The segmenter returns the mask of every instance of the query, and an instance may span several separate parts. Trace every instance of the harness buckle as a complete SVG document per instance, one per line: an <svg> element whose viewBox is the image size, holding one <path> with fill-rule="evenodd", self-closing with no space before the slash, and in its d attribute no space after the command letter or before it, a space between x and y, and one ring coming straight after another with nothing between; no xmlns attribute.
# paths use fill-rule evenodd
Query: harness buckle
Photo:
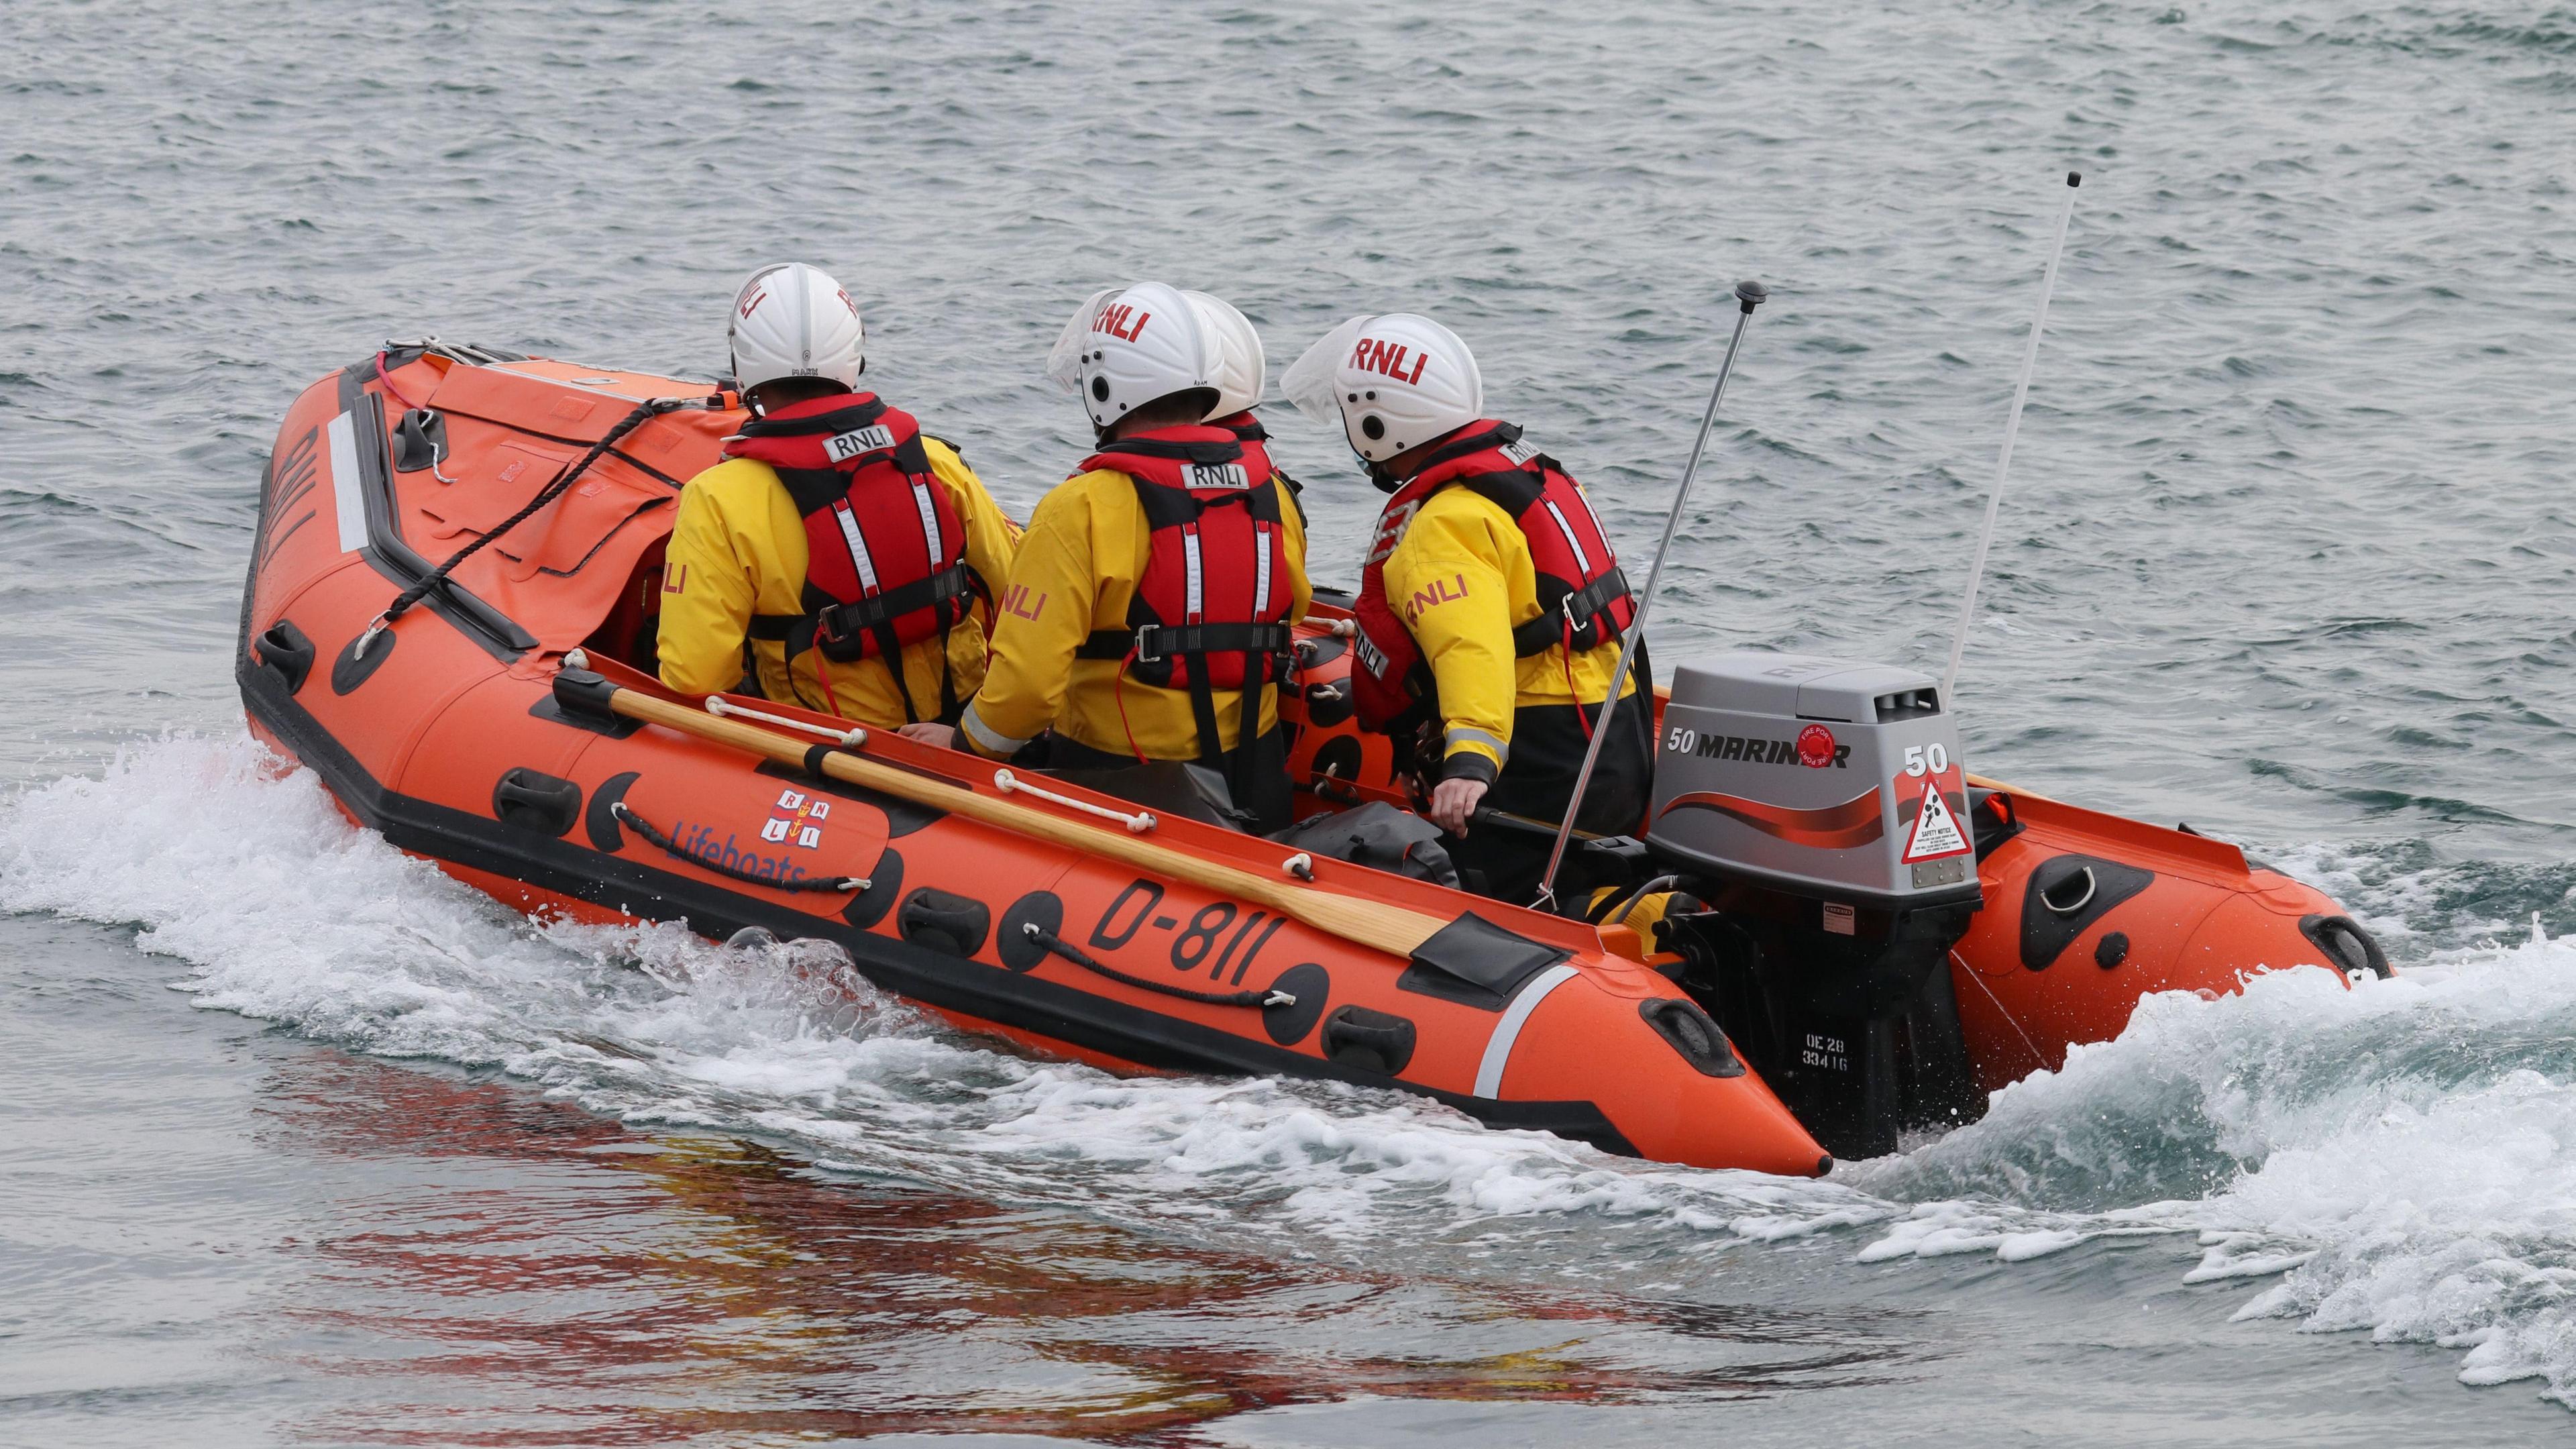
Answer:
<svg viewBox="0 0 2576 1449"><path fill-rule="evenodd" d="M1133 660L1138 663L1153 663L1160 662L1166 657L1158 652L1149 652L1148 636L1158 631L1156 625L1139 626L1135 632L1133 644Z"/></svg>
<svg viewBox="0 0 2576 1449"><path fill-rule="evenodd" d="M839 606L835 605L817 611L810 616L813 622L812 639L815 647L840 644L844 638L838 626L840 622Z"/></svg>

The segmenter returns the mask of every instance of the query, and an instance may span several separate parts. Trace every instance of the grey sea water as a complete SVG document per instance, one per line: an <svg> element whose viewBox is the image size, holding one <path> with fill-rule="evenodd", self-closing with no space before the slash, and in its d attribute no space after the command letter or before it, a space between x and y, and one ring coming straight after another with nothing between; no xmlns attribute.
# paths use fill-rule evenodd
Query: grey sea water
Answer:
<svg viewBox="0 0 2576 1449"><path fill-rule="evenodd" d="M0 772L0 1443L775 1444L940 1433L1130 1444L2542 1442L2576 1426L2576 948L2576 518L2575 10L2420 4L1355 5L322 5L0 3ZM807 257L848 282L871 322L871 373L1023 510L1084 451L1080 413L1037 375L1054 330L1094 286L1150 275L1228 295L1262 326L1276 368L1350 311L1432 311L1477 347L1492 401L1586 478L1624 549L1650 545L1745 275L1769 284L1662 604L1658 654L1750 645L1938 664L2067 168L2086 174L1962 694L1972 767L2078 801L2223 834L2336 893L2388 941L2406 977L2350 993L2314 974L2264 978L2242 999L2150 1001L2127 1035L2003 1094L1983 1124L1812 1184L1632 1164L1395 1098L1277 1081L1127 1080L997 1053L781 951L523 922L348 825L243 735L228 660L259 475L279 412L309 378L419 333L702 375L721 368L724 303L754 263ZM1375 501L1335 439L1273 404L1280 456L1308 481L1318 575L1347 582Z"/></svg>

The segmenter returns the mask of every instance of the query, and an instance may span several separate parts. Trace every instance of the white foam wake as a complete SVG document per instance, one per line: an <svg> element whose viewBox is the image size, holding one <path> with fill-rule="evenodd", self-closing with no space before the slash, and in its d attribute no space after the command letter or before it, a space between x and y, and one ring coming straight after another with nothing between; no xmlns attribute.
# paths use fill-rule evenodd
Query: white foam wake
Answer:
<svg viewBox="0 0 2576 1449"><path fill-rule="evenodd" d="M1985 1120L1902 1158L1857 1165L1851 1180L1882 1194L1931 1199L1864 1256L1991 1247L2006 1257L2103 1233L2194 1229L2206 1252L2190 1281L2285 1275L2242 1307L2240 1317L2284 1316L2314 1331L2369 1329L2376 1336L2470 1348L2461 1377L2475 1384L2538 1376L2563 1403L2576 1391L2576 948L2558 941L2473 950L2408 975L2346 989L2320 970L2257 977L2242 995L2209 1002L2178 994L2150 998L2118 1041L2075 1049L2062 1073L2036 1075L1999 1094ZM1962 1205L1997 1200L2065 1211L2051 1226Z"/></svg>
<svg viewBox="0 0 2576 1449"><path fill-rule="evenodd" d="M1631 1163L1538 1134L1495 1132L1419 1098L1304 1081L1123 1078L988 1048L875 991L823 943L719 947L674 926L606 928L530 923L344 821L308 773L285 768L246 739L172 738L128 748L99 777L54 780L0 805L0 907L139 926L137 945L185 963L180 986L204 1006L242 1012L357 1050L498 1068L607 1116L773 1135L827 1167L1072 1208L1164 1232L1219 1234L1239 1248L1247 1227L1372 1257L1459 1247L1493 1259L1546 1252L1554 1269L1614 1274L1649 1258L1680 1276L1709 1272L1728 1245L1844 1242L1861 1261L1976 1253L2019 1261L2111 1235L2200 1234L2195 1280L2255 1279L2242 1313L2463 1347L2466 1381L2540 1377L2563 1400L2576 1383L2576 950L2554 943L2463 950L2400 979L2347 989L2319 970L2260 977L2238 998L2151 998L2124 1035L2000 1093L1984 1121L1905 1154L1845 1167L1821 1184ZM1573 1246L1550 1224L1592 1222Z"/></svg>
<svg viewBox="0 0 2576 1449"><path fill-rule="evenodd" d="M1047 1199L1159 1226L1277 1219L1348 1241L1431 1220L1445 1226L1578 1211L1772 1238L1873 1219L1890 1210L1840 1186L1668 1170L1618 1159L1542 1134L1486 1131L1464 1116L1410 1095L1302 1081L1121 1078L1076 1065L1029 1060L946 1030L873 988L826 942L722 947L672 925L609 928L528 921L343 820L310 773L283 765L247 739L171 738L125 749L100 777L54 780L0 806L0 906L141 927L135 944L187 964L181 987L201 1004L287 1024L311 1037L375 1053L499 1068L621 1120L766 1132L795 1142L824 1165L997 1195Z"/></svg>

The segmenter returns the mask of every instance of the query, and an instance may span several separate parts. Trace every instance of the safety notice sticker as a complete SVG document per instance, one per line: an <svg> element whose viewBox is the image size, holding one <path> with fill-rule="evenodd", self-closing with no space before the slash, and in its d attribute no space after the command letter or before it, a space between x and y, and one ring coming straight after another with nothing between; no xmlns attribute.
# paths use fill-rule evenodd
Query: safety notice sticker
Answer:
<svg viewBox="0 0 2576 1449"><path fill-rule="evenodd" d="M1911 863L1963 853L1972 849L1939 787L1937 778L1927 778L1914 826L1901 859L1903 863Z"/></svg>

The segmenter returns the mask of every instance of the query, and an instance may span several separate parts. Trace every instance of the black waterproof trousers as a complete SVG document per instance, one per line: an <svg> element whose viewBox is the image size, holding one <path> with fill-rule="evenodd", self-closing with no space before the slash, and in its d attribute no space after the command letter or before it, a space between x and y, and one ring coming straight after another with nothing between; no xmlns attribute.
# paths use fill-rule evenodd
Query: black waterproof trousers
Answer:
<svg viewBox="0 0 2576 1449"><path fill-rule="evenodd" d="M1486 808L1554 825L1564 818L1587 745L1586 721L1598 721L1600 707L1567 705L1523 707L1515 711L1508 760L1481 803ZM1638 833L1651 797L1653 760L1652 696L1642 688L1625 699L1614 713L1576 826L1583 831L1613 835ZM1552 848L1550 835L1492 822L1472 823L1465 838L1449 837L1443 842L1469 890L1517 905L1531 905ZM1560 871L1557 896L1568 899L1569 871Z"/></svg>
<svg viewBox="0 0 2576 1449"><path fill-rule="evenodd" d="M1276 726L1247 746L1224 752L1211 760L1188 762L1203 764L1226 779L1234 808L1250 817L1243 828L1261 834L1285 828L1292 820L1293 792L1287 769L1287 753L1283 733ZM1057 734L1046 741L1045 767L1056 770L1109 771L1136 767L1135 756L1094 749Z"/></svg>

